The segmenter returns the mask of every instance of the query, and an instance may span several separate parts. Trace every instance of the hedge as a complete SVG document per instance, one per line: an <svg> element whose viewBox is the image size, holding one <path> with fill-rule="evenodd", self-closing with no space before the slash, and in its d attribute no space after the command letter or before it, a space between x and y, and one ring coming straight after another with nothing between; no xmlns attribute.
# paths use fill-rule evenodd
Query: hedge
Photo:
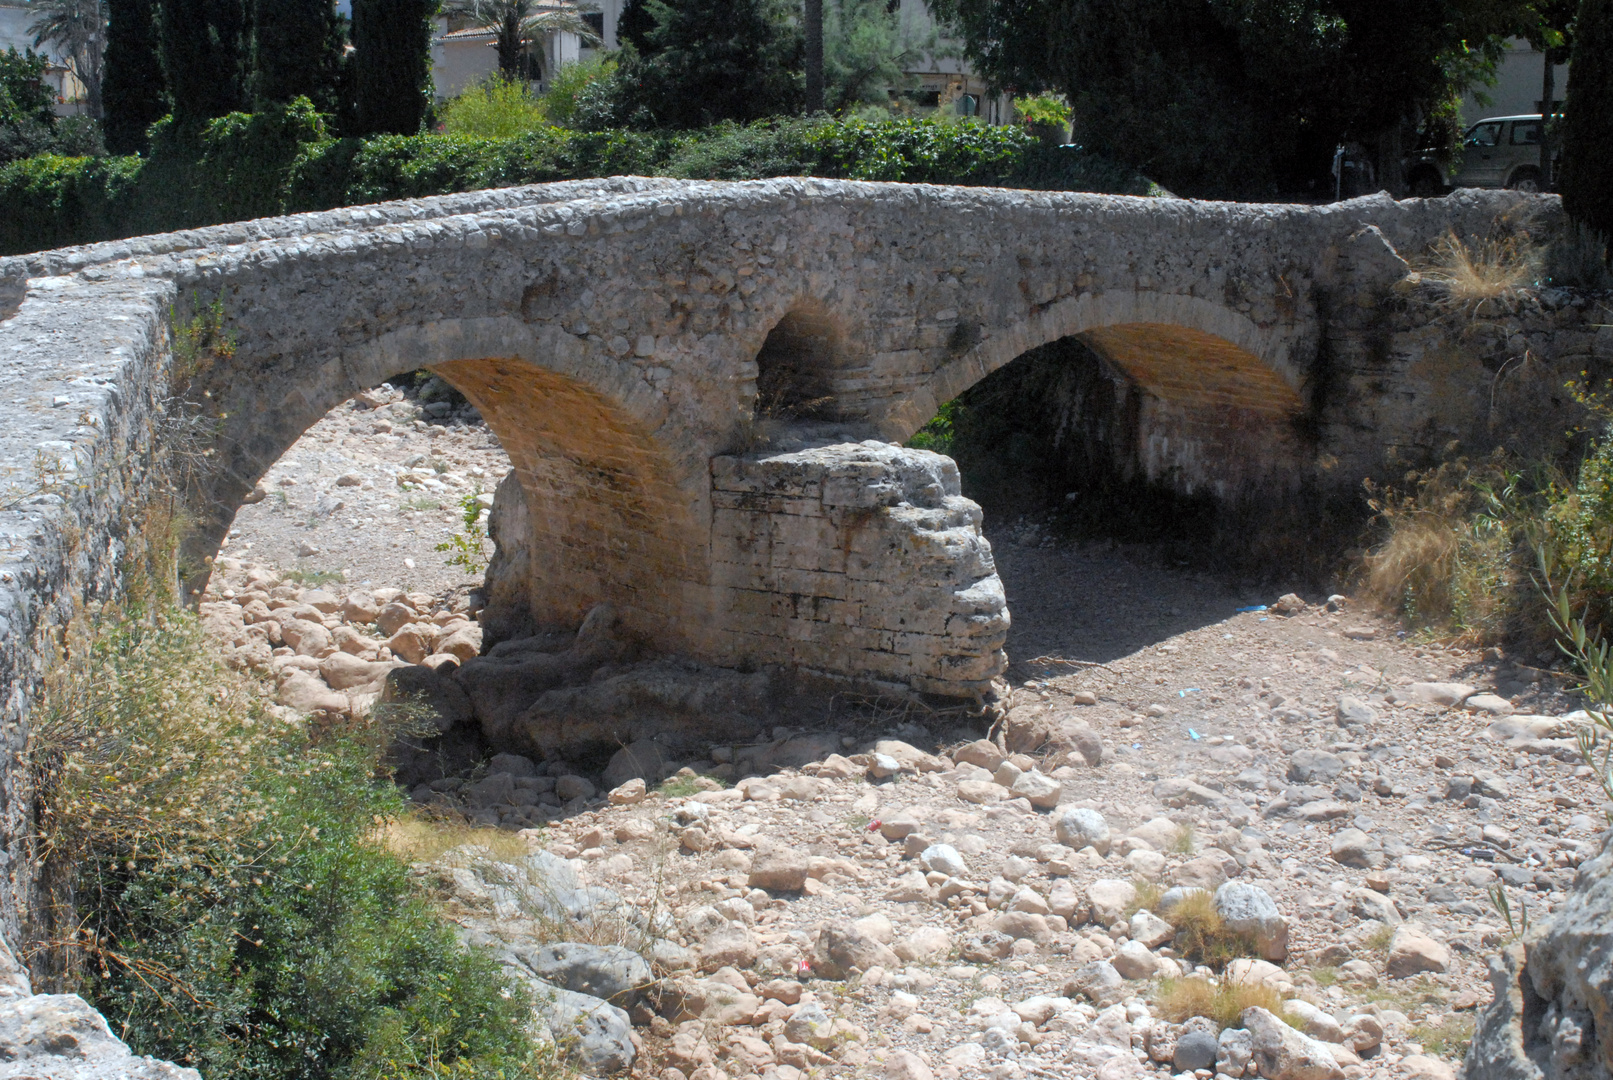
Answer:
<svg viewBox="0 0 1613 1080"><path fill-rule="evenodd" d="M937 120L769 120L746 126L727 124L692 133L542 129L508 140L441 134L328 139L321 117L304 101L275 112L226 116L189 135L163 122L154 128L151 156L97 158L37 157L0 167L0 253L11 254L258 217L493 187L627 174L706 179L751 179L790 175L1139 194L1158 193L1158 188L1129 170L1070 147L1049 147L1020 128Z"/></svg>

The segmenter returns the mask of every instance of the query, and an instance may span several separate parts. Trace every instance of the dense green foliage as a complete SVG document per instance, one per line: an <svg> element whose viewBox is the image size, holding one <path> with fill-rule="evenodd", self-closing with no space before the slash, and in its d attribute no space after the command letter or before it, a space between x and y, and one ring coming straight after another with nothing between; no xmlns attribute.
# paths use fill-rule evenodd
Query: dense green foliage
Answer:
<svg viewBox="0 0 1613 1080"><path fill-rule="evenodd" d="M327 0L255 0L252 29L252 97L257 110L288 103L305 96L325 112L335 112L344 40L334 6Z"/></svg>
<svg viewBox="0 0 1613 1080"><path fill-rule="evenodd" d="M108 0L107 43L102 87L103 99L103 130L108 151L115 154L139 153L147 147L146 130L168 112L155 16L155 0Z"/></svg>
<svg viewBox="0 0 1613 1080"><path fill-rule="evenodd" d="M901 23L899 8L893 8L884 0L827 0L824 6L823 33L825 80L825 109L839 115L864 105L890 107L893 93L911 88L917 81L904 70L922 56L934 51L936 40L933 30L921 36Z"/></svg>
<svg viewBox="0 0 1613 1080"><path fill-rule="evenodd" d="M1613 0L1580 0L1562 131L1563 159L1560 182L1566 212L1605 237L1613 237Z"/></svg>
<svg viewBox="0 0 1613 1080"><path fill-rule="evenodd" d="M54 93L44 78L46 64L43 58L28 50L19 55L14 48L0 54L0 164L43 154L95 154L101 152L97 125L86 117L57 118L53 109Z"/></svg>
<svg viewBox="0 0 1613 1080"><path fill-rule="evenodd" d="M159 38L162 63L172 114L183 127L196 128L207 121L248 107L247 79L249 74L247 21L244 0L159 0Z"/></svg>
<svg viewBox="0 0 1613 1080"><path fill-rule="evenodd" d="M256 115L232 113L191 134L172 122L158 125L150 158L33 158L0 168L0 200L11 211L0 220L0 251L14 253L277 214L516 184L616 175L665 175L689 178L734 179L805 175L840 178L1148 194L1150 183L1113 164L1070 147L1046 147L1022 129L930 120L782 120L678 134L616 130L588 132L546 127L510 140L446 134L330 139L311 104L302 102Z"/></svg>
<svg viewBox="0 0 1613 1080"><path fill-rule="evenodd" d="M439 112L440 125L447 134L498 139L511 138L526 134L546 125L546 110L533 94L527 80L496 76L470 88L444 106Z"/></svg>
<svg viewBox="0 0 1613 1080"><path fill-rule="evenodd" d="M1063 92L1074 107L1074 140L1094 151L1136 167L1179 193L1201 195L1263 195L1278 190L1299 190L1325 176L1335 143L1357 141L1377 153L1379 182L1391 185L1398 172L1403 131L1429 119L1494 59L1501 35L1519 30L1527 12L1526 0L1436 0L1410 5L1364 0L936 0L936 14L961 37L978 74L1022 91L1050 88Z"/></svg>
<svg viewBox="0 0 1613 1080"><path fill-rule="evenodd" d="M802 37L788 10L774 0L680 0L676 5L660 0L644 0L654 24L644 34L644 48L626 52L612 83L611 124L636 128L695 129L725 120L745 122L798 113L802 102Z"/></svg>
<svg viewBox="0 0 1613 1080"><path fill-rule="evenodd" d="M432 98L430 43L433 30L432 18L438 7L438 0L353 0L351 34L353 48L351 78L353 101L352 133L357 135L396 134L412 135L419 131L428 113Z"/></svg>
<svg viewBox="0 0 1613 1080"><path fill-rule="evenodd" d="M36 718L32 758L43 778L41 831L57 926L72 928L58 968L67 984L93 1002L134 1049L194 1066L205 1075L250 1080L361 1080L535 1076L552 1060L528 1036L532 999L488 955L458 946L452 932L411 889L406 865L379 844L378 825L404 812L395 786L377 779L376 747L363 731L311 739L303 724L267 715L246 680L227 671L193 616L170 611L152 620L102 617L87 629L80 625Z"/></svg>

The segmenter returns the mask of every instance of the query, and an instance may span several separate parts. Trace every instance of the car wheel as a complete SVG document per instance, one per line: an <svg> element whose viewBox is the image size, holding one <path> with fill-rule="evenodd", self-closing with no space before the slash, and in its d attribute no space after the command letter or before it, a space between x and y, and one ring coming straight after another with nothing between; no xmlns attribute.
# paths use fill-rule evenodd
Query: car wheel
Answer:
<svg viewBox="0 0 1613 1080"><path fill-rule="evenodd" d="M1541 174L1537 168L1523 168L1514 173L1507 186L1511 189L1526 193L1538 193L1542 190L1541 183Z"/></svg>

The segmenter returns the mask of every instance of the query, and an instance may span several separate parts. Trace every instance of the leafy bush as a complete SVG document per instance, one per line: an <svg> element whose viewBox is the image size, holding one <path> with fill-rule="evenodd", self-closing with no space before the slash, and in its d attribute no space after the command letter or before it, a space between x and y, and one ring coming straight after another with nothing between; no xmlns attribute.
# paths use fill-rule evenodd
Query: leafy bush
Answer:
<svg viewBox="0 0 1613 1080"><path fill-rule="evenodd" d="M484 138L513 138L544 126L548 110L533 96L528 84L523 80L495 76L467 90L444 106L441 112L442 128L446 133Z"/></svg>
<svg viewBox="0 0 1613 1080"><path fill-rule="evenodd" d="M378 780L373 731L330 732L312 739L301 723L266 711L252 685L225 669L193 616L167 612L144 621L109 611L82 619L36 713L30 756L40 785L40 825L59 982L87 996L136 1050L193 1065L209 1076L248 1078L532 1077L552 1068L551 1052L535 1045L529 1033L532 999L484 954L466 949L412 891L406 864L382 848L379 825L403 811L392 784Z"/></svg>
<svg viewBox="0 0 1613 1080"><path fill-rule="evenodd" d="M549 79L549 88L538 101L549 124L570 128L578 127L579 100L587 93L603 90L602 80L608 80L617 69L617 61L611 57L600 56L586 61L564 65Z"/></svg>
<svg viewBox="0 0 1613 1080"><path fill-rule="evenodd" d="M1068 146L1046 147L1024 130L963 121L902 119L768 120L749 125L727 124L687 133L540 126L511 139L457 133L332 139L306 98L278 110L221 117L194 134L165 121L154 128L150 158L32 158L0 168L0 199L10 212L0 222L0 252L16 253L256 217L503 186L617 175L657 175L709 179L742 179L797 175L853 179L1149 194L1161 190L1126 169ZM571 105L580 114L597 76L578 91Z"/></svg>

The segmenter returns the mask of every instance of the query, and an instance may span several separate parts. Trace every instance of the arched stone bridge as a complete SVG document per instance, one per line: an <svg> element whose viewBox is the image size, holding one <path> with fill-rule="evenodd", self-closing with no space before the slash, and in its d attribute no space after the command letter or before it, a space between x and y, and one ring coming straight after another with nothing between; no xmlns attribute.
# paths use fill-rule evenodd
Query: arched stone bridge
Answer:
<svg viewBox="0 0 1613 1080"><path fill-rule="evenodd" d="M1510 193L1397 203L1383 196L1319 208L790 179L732 184L623 179L487 192L232 225L0 261L8 320L0 329L0 388L7 417L0 453L14 484L0 564L37 607L50 579L87 583L114 567L120 508L137 490L173 384L211 420L187 426L206 452L194 481L189 566L198 570L261 475L313 422L359 391L419 367L435 370L474 402L510 453L519 483L501 491L488 620L508 633L526 622L576 625L593 603L613 602L629 628L673 651L725 665L788 664L855 679L967 695L1001 672L1007 613L974 505L959 497L957 470L943 457L895 449L958 393L1032 348L1077 335L1144 394L1142 464L1151 480L1212 492L1354 488L1390 447L1475 420L1481 375L1427 367L1386 347L1379 319L1408 270L1403 258L1448 231L1477 236L1523 199ZM235 350L175 376L171 316L220 296ZM75 548L51 531L53 505L88 497ZM78 496L33 465L41 450L85 478Z"/></svg>

